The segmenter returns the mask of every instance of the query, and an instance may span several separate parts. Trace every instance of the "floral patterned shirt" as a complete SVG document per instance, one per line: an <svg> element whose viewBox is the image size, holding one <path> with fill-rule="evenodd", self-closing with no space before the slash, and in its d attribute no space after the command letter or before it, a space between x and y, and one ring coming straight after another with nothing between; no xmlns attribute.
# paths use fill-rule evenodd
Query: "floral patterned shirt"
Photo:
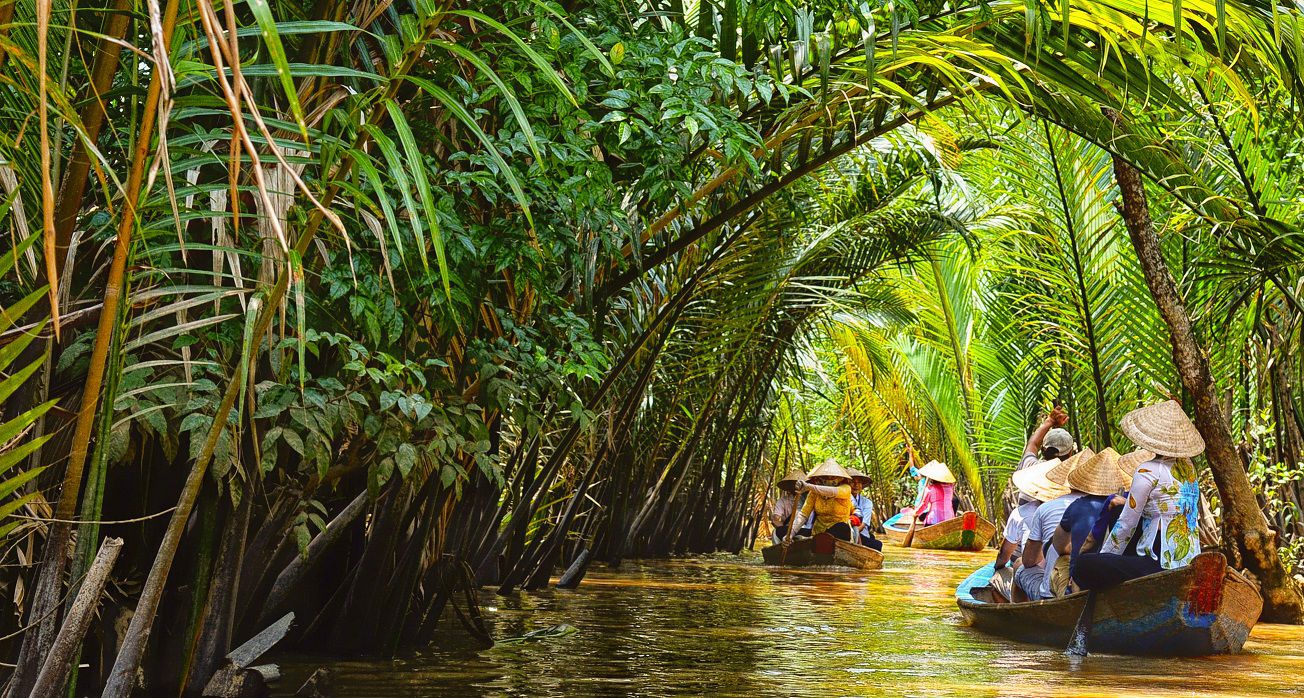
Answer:
<svg viewBox="0 0 1304 698"><path fill-rule="evenodd" d="M1165 570L1187 565L1201 550L1197 525L1199 493L1195 469L1189 460L1157 457L1138 466L1129 490L1127 502L1101 548L1102 553L1123 554L1138 527L1141 531L1135 552L1158 560ZM1159 541L1157 556L1155 542Z"/></svg>

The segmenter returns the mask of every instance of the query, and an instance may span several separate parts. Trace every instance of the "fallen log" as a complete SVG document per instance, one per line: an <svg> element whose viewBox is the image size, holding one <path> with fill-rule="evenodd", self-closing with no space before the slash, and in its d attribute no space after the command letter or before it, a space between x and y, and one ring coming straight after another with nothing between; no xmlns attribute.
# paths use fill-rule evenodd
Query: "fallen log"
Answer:
<svg viewBox="0 0 1304 698"><path fill-rule="evenodd" d="M227 654L223 665L206 684L202 693L205 698L260 698L269 694L268 684L280 678L279 666L272 664L253 666L253 662L269 650L287 634L293 622L294 614L289 612L282 618Z"/></svg>
<svg viewBox="0 0 1304 698"><path fill-rule="evenodd" d="M61 693L63 686L71 672L71 665L97 607L110 573L120 552L123 542L121 538L105 538L102 543L97 555L87 573L68 613L41 668L30 696L34 698L53 698Z"/></svg>

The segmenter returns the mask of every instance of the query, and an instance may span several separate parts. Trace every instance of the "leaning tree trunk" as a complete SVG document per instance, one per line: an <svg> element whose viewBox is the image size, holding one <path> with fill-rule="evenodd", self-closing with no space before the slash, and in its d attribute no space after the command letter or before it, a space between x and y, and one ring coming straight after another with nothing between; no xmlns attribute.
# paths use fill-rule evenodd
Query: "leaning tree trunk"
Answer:
<svg viewBox="0 0 1304 698"><path fill-rule="evenodd" d="M1123 217L1150 291L1170 332L1174 361L1183 384L1194 400L1194 421L1207 443L1206 455L1222 502L1224 548L1235 565L1247 568L1260 580L1265 603L1263 618L1268 621L1304 623L1304 598L1285 570L1278 554L1275 536L1262 513L1233 440L1229 424L1219 400L1207 357L1198 341L1153 227L1143 182L1138 171L1118 156L1113 156L1113 164L1121 195ZM1111 112L1110 117L1117 122L1119 117Z"/></svg>

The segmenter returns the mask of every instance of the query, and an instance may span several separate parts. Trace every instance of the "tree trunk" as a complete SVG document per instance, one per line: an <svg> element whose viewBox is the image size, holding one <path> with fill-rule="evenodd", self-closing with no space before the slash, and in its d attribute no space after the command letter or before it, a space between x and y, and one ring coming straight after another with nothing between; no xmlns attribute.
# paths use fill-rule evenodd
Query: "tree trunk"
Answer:
<svg viewBox="0 0 1304 698"><path fill-rule="evenodd" d="M1122 214L1145 276L1146 282L1171 335L1173 358L1182 382L1194 402L1194 421L1207 443L1206 455L1222 502L1224 548L1233 564L1250 570L1260 582L1265 603L1262 617L1269 622L1304 623L1304 598L1285 570L1278 554L1276 541L1259 506L1234 443L1230 427L1221 405L1205 352L1198 342L1175 281L1165 259L1149 213L1144 184L1138 171L1118 156L1113 156L1113 163L1122 201ZM1117 123L1120 116L1112 111L1106 114Z"/></svg>

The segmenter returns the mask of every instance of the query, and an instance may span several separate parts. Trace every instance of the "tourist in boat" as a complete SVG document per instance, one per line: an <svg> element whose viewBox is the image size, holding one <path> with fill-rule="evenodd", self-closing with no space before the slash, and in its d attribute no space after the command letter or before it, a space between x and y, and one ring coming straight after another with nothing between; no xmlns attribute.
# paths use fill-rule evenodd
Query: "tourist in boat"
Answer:
<svg viewBox="0 0 1304 698"><path fill-rule="evenodd" d="M1107 447L1079 465L1068 474L1067 483L1071 491L1083 493L1068 506L1053 536L1052 547L1058 557L1050 571L1050 589L1053 596L1061 596L1069 590L1074 563L1080 558L1081 549L1096 522L1104 515L1110 502L1126 484L1123 480L1119 462L1120 455L1112 448Z"/></svg>
<svg viewBox="0 0 1304 698"><path fill-rule="evenodd" d="M810 531L812 536L825 532L839 539L850 542L852 538L852 530L849 522L852 509L852 492L850 474L830 457L808 475L808 479L798 482L797 489L807 494L806 499L797 517L795 525L800 530L813 513L815 519Z"/></svg>
<svg viewBox="0 0 1304 698"><path fill-rule="evenodd" d="M1125 490L1111 497L1104 510L1098 518L1080 548L1080 553L1099 552L1100 543L1112 528L1121 512L1129 491ZM1119 472L1125 488L1130 484L1139 464L1154 458L1156 454L1143 449L1138 449L1130 453L1119 457Z"/></svg>
<svg viewBox="0 0 1304 698"><path fill-rule="evenodd" d="M1068 492L1066 487L1052 486L1046 476L1051 469L1060 464L1058 458L1041 462L1013 474L1011 480L1021 496L1030 500L1015 508L1007 518L1002 544L993 566L994 572L989 585L1007 600L1013 600L1014 575L1021 562L1024 545L1028 537L1027 524L1042 503L1053 500Z"/></svg>
<svg viewBox="0 0 1304 698"><path fill-rule="evenodd" d="M786 538L790 523L798 507L799 497L797 490L797 483L803 479L803 473L799 470L792 470L781 480L775 485L779 492L773 503L770 514L770 522L773 533L773 541L777 543Z"/></svg>
<svg viewBox="0 0 1304 698"><path fill-rule="evenodd" d="M1103 540L1100 552L1082 554L1074 568L1073 581L1081 589L1102 589L1139 577L1187 565L1201 550L1198 528L1200 494L1194 468L1189 460L1203 452L1205 445L1200 433L1176 401L1171 400L1131 411L1120 422L1122 432L1139 447L1155 453L1154 457L1138 466L1128 489L1128 495L1117 520Z"/></svg>
<svg viewBox="0 0 1304 698"><path fill-rule="evenodd" d="M955 517L954 501L953 500L955 477L944 463L934 460L919 470L927 482L924 499L913 515L925 526L933 525Z"/></svg>
<svg viewBox="0 0 1304 698"><path fill-rule="evenodd" d="M1069 492L1040 505L1031 518L1027 520L1028 536L1024 546L1020 567L1015 576L1016 585L1027 599L1034 601L1052 597L1050 572L1057 560L1059 554L1050 544L1066 509L1084 493L1067 486L1068 475L1078 464L1095 455L1090 449L1084 449L1050 469L1046 474L1046 484L1050 487L1068 487Z"/></svg>
<svg viewBox="0 0 1304 698"><path fill-rule="evenodd" d="M1051 412L1032 433L1026 443L1024 453L1015 471L1022 470L1042 461L1057 459L1063 461L1077 453L1077 445L1071 434L1062 428L1068 421L1068 416L1061 406L1056 405Z"/></svg>
<svg viewBox="0 0 1304 698"><path fill-rule="evenodd" d="M864 487L869 484L870 478L860 471L853 469L848 469L851 479L852 501L852 510L850 518L851 527L856 534L856 541L861 545L882 551L882 543L874 535L872 531L872 519L873 505L870 499L863 494Z"/></svg>

